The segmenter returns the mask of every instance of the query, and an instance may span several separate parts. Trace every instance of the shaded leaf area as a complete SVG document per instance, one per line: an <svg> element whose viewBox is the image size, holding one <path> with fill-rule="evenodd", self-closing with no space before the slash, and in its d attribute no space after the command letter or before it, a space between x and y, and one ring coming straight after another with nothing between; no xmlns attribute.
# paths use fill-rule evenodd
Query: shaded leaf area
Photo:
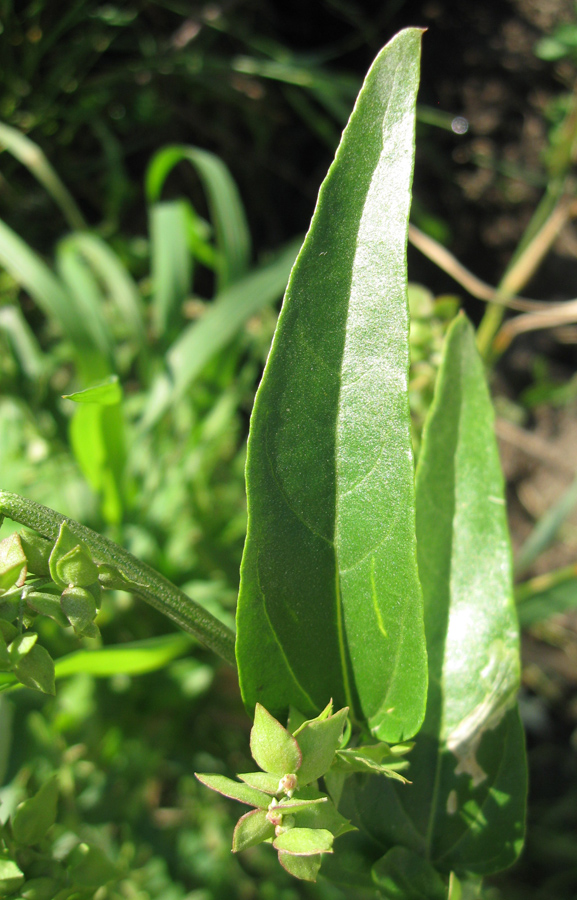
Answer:
<svg viewBox="0 0 577 900"><path fill-rule="evenodd" d="M475 349L473 330L463 316L450 329L434 402L426 428L417 477L417 529L420 572L424 591L430 684L426 719L410 756L409 787L375 778L359 784L355 812L371 835L384 849L399 844L428 859L440 871L486 875L510 865L521 850L524 832L526 773L523 735L515 702L519 681L518 627L512 597L510 551L503 497L503 487L493 429L493 413L481 363ZM345 803L343 813L353 815Z"/></svg>
<svg viewBox="0 0 577 900"><path fill-rule="evenodd" d="M249 521L239 596L237 657L244 700L249 709L258 701L278 715L291 704L310 714L320 711L330 697L369 722L376 736L394 742L415 734L423 718L426 672L421 603L415 556L413 476L407 392L408 322L406 291L406 237L413 163L414 108L420 49L420 30L408 29L392 40L373 63L321 192L309 232L292 273L275 339L254 408L249 439L247 478Z"/></svg>
<svg viewBox="0 0 577 900"><path fill-rule="evenodd" d="M387 900L447 900L447 891L442 879L432 866L416 854L402 847L395 847L373 866L373 877L383 897Z"/></svg>

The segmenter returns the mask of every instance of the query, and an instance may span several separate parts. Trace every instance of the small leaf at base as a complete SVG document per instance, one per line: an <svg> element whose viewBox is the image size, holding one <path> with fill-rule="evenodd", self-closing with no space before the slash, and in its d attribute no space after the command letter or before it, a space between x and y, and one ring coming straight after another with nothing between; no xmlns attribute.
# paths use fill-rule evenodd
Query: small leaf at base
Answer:
<svg viewBox="0 0 577 900"><path fill-rule="evenodd" d="M278 858L281 865L288 873L301 880L316 882L318 873L321 867L322 855L306 856L296 856L287 852L279 851Z"/></svg>
<svg viewBox="0 0 577 900"><path fill-rule="evenodd" d="M266 772L276 775L280 778L285 774L296 773L300 766L302 757L300 747L296 740L264 707L257 703L255 709L255 717L250 739L251 753L258 766Z"/></svg>
<svg viewBox="0 0 577 900"><path fill-rule="evenodd" d="M330 852L332 853L333 836L330 831L323 829L315 829L295 827L279 835L273 842L273 846L278 850L282 850L298 856L306 856Z"/></svg>
<svg viewBox="0 0 577 900"><path fill-rule="evenodd" d="M266 818L267 814L266 810L262 809L256 809L240 817L233 832L232 851L235 853L256 845L266 840L274 838L275 832L275 826Z"/></svg>

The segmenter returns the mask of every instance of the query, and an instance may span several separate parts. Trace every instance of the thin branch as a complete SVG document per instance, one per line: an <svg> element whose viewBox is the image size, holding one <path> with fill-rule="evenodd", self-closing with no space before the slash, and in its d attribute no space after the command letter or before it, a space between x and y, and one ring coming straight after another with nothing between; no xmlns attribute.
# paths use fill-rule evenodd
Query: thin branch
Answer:
<svg viewBox="0 0 577 900"><path fill-rule="evenodd" d="M502 352L517 335L534 330L544 329L577 323L577 299L572 299L559 304L550 305L549 308L523 314L508 321L502 326L495 340L496 349Z"/></svg>
<svg viewBox="0 0 577 900"><path fill-rule="evenodd" d="M477 277L458 261L456 257L438 242L421 231L416 226L409 224L409 241L428 258L449 275L471 295L477 299L498 304L510 308L524 311L531 310L539 310L544 308L548 305L538 301L516 296L511 296L494 288Z"/></svg>

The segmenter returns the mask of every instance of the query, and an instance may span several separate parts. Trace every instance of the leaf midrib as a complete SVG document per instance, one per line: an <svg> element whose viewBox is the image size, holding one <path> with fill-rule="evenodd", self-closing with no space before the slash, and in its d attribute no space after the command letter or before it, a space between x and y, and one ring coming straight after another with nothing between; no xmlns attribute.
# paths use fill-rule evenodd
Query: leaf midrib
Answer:
<svg viewBox="0 0 577 900"><path fill-rule="evenodd" d="M343 493L340 489L339 456L339 444L338 427L343 411L343 365L349 332L349 322L350 301L354 279L355 268L359 248L357 243L352 261L351 276L349 287L347 313L338 380L339 389L336 407L334 444L335 452L335 506L333 543L335 559L335 606L339 655L345 694L351 714L354 718L355 705L352 698L349 667L347 660L344 630L344 608L340 582L341 574L359 565L362 560L358 560L346 569L341 568L338 548L340 544L339 528L340 516L340 504L343 498L357 488L374 470L380 461L386 444L384 440L373 467L351 488ZM398 73L402 64L398 62L393 73L392 86L388 95L380 132L381 144L376 164L369 183L357 229L357 234L359 233L367 202L373 183L374 174L382 160L384 145L384 135ZM352 383L347 383L346 387L356 383L371 373L374 367L372 366ZM362 558L364 559L378 548L387 539L388 534Z"/></svg>
<svg viewBox="0 0 577 900"><path fill-rule="evenodd" d="M438 726L436 758L434 782L426 836L425 838L426 858L431 862L436 819L437 819L443 757L440 736L444 731L444 723L445 709L443 688L444 674L444 652L443 654L443 662L438 680L441 690L441 697L440 714L438 718ZM455 452L452 457L453 465L453 507L451 523L451 531L449 593L449 606L446 616L444 638L444 647L447 639L452 595L451 590L453 564L453 542L455 533L457 512L458 507L457 500L456 449L460 446L463 422L462 410L463 406L463 398L462 387L459 387L459 415L455 443ZM460 376L463 375L463 360L461 352L459 361L460 367ZM462 385L462 376L458 383ZM428 677L432 680L430 672Z"/></svg>

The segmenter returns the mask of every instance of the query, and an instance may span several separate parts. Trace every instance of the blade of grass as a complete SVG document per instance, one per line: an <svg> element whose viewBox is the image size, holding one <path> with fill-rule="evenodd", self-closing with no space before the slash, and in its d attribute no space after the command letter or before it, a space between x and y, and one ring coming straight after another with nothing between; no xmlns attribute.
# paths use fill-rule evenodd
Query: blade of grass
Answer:
<svg viewBox="0 0 577 900"><path fill-rule="evenodd" d="M187 233L187 205L185 201L178 200L152 204L149 211L149 225L151 244L151 265L153 285L153 321L155 334L161 338L173 331L179 320L182 306L191 289L192 277L192 258L188 244Z"/></svg>
<svg viewBox="0 0 577 900"><path fill-rule="evenodd" d="M39 344L33 332L18 307L11 305L0 307L0 328L9 338L22 370L30 380L35 381L39 380L47 373L48 365L48 360L43 354Z"/></svg>
<svg viewBox="0 0 577 900"><path fill-rule="evenodd" d="M112 350L112 343L106 320L103 313L104 297L97 281L87 264L79 255L74 246L65 239L56 246L56 269L62 281L68 289L69 294L79 316L84 323L93 344L99 351L103 359L110 359Z"/></svg>
<svg viewBox="0 0 577 900"><path fill-rule="evenodd" d="M97 235L78 232L67 237L62 243L77 252L89 265L104 287L119 315L128 328L131 337L141 347L146 344L146 335L144 323L144 308L138 288L129 272L115 252Z"/></svg>
<svg viewBox="0 0 577 900"><path fill-rule="evenodd" d="M169 663L187 653L193 642L187 634L176 633L162 636L94 650L84 649L68 654L55 661L55 679L60 679L81 673L91 675L98 678L106 678L121 674L131 676L144 674L165 668ZM17 690L23 687L10 673L2 673L0 677L0 690Z"/></svg>
<svg viewBox="0 0 577 900"><path fill-rule="evenodd" d="M83 229L87 227L86 223L72 196L64 185L39 146L17 130L4 123L0 123L0 145L14 156L20 163L28 168L31 173L43 186L61 210L69 226L74 229Z"/></svg>
<svg viewBox="0 0 577 900"><path fill-rule="evenodd" d="M68 288L30 247L11 229L0 220L0 263L21 287L28 292L31 297L46 316L56 321L64 334L74 345L78 355L99 349L98 340L85 317L83 307L78 305Z"/></svg>
<svg viewBox="0 0 577 900"><path fill-rule="evenodd" d="M556 614L561 614L577 607L577 565L573 564L531 579L517 586L515 590L515 596L520 625L525 628L530 627Z"/></svg>
<svg viewBox="0 0 577 900"><path fill-rule="evenodd" d="M577 476L561 497L539 520L519 551L515 568L517 577L522 575L542 553L553 543L560 528L577 504Z"/></svg>
<svg viewBox="0 0 577 900"><path fill-rule="evenodd" d="M188 161L196 170L206 193L212 225L215 230L217 246L221 255L217 286L218 293L240 278L248 271L251 255L251 245L250 234L244 210L238 189L226 165L215 155L199 148L183 145L174 145L165 148L157 153L150 163L146 176L145 187L148 200L152 203L158 200L165 181L172 169L181 161Z"/></svg>
<svg viewBox="0 0 577 900"><path fill-rule="evenodd" d="M149 429L184 392L199 374L210 358L230 341L246 320L263 308L276 300L284 290L300 245L298 240L288 246L275 260L254 271L219 295L200 320L187 328L169 350L166 358L168 371L156 379L141 422L141 429Z"/></svg>
<svg viewBox="0 0 577 900"><path fill-rule="evenodd" d="M63 657L55 662L55 672L57 679L81 672L87 673L98 677L109 677L117 674L136 675L164 668L169 662L187 653L193 643L188 634L177 633L95 650L81 650Z"/></svg>

